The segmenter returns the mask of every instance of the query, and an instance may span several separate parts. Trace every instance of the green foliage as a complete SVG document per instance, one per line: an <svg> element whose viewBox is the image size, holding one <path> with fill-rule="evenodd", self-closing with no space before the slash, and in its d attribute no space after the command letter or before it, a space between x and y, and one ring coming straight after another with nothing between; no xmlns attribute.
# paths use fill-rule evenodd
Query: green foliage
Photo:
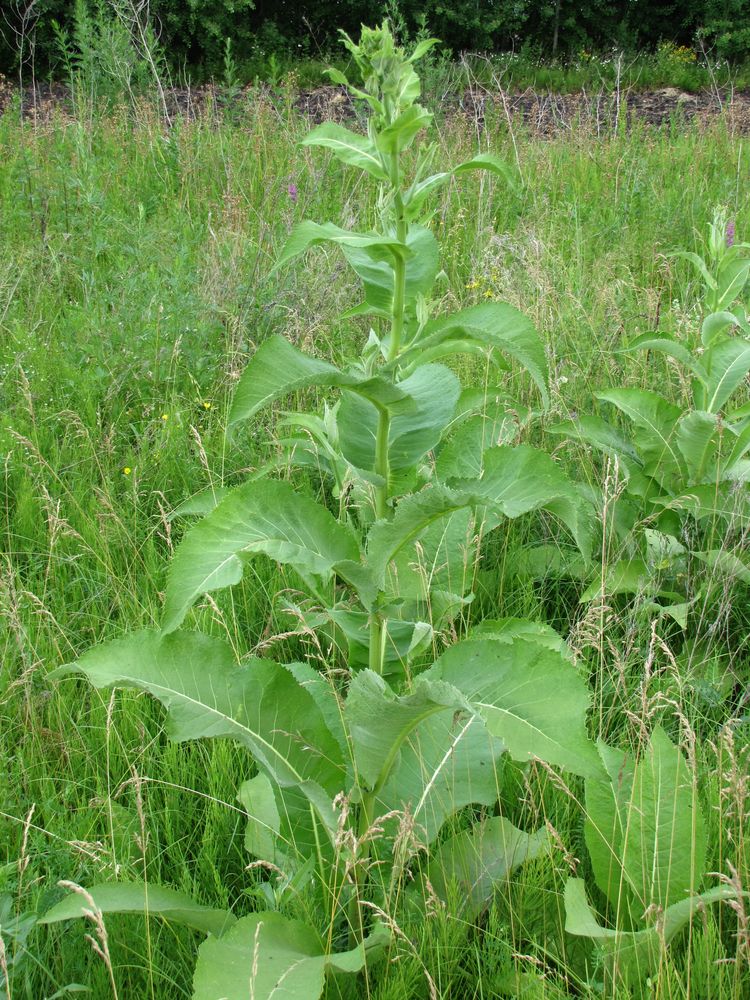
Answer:
<svg viewBox="0 0 750 1000"><path fill-rule="evenodd" d="M449 567L465 557L453 526L465 536L482 522L485 533L541 507L558 515L587 554L589 509L579 492L548 456L528 446L475 448L476 477L466 478L446 460L438 476L434 457L455 421L462 389L455 373L434 361L437 352L484 354L488 364L502 351L527 369L547 402L546 360L535 330L513 309L494 304L432 320L437 264L434 241L420 222L426 193L438 184L425 176L437 153L432 145L419 150L412 180L406 179L404 152L431 117L417 102L421 84L413 65L433 44L427 39L408 57L384 25L347 44L362 75L364 89L350 88L371 110L366 139L338 129L317 129L311 140L379 181L380 229L357 234L328 223L302 222L292 231L277 268L322 242L339 246L363 281L366 305L375 323L363 354L341 371L274 338L259 349L239 384L230 422L248 420L280 395L317 385L342 389L341 399L323 414L293 414L294 425L312 430L309 454L300 462L291 446L286 464L308 466L313 455L326 491L334 477L340 503L338 515L288 483L260 475L210 503L207 515L185 533L171 566L161 632L144 631L94 648L57 674L83 673L97 689L123 685L147 691L165 706L171 738L230 737L248 750L258 772L243 784L238 795L249 816L245 847L292 879L307 873L318 898L319 926L298 925L273 912L242 918L218 939L203 944L195 974L195 995L243 996L249 983L257 1000L283 990L301 998L319 996L327 969L356 972L371 944L389 939L385 925L375 923L369 939L367 905L383 908L386 889L465 805L494 807L498 797L497 764L504 753L521 762L536 758L591 778L602 769L585 727L590 695L562 646L532 624L486 626L480 638L455 642L426 670L410 670L430 639L470 597L465 578L444 582L441 572L422 577L410 565L414 552L425 550ZM239 583L252 557L262 554L295 570L307 605L322 609L305 617L305 628L324 637L331 623L367 652L368 669L356 655L333 673L317 675L309 666L254 658L241 664L223 640L179 629L196 597ZM543 846L543 834L526 835L504 819L471 898L478 909L500 878ZM106 904L131 910L140 889L114 887ZM461 871L484 840L479 837L454 840ZM403 625L409 644L402 659L386 655ZM505 176L503 165L487 155L467 164ZM333 951L332 940L344 930L349 934L350 952ZM75 915L81 908L64 901L52 914ZM444 842L440 857L448 863L451 841ZM322 918L335 900L327 928ZM482 413L479 398L468 411Z"/></svg>
<svg viewBox="0 0 750 1000"><path fill-rule="evenodd" d="M723 886L699 892L704 873L706 838L703 817L687 763L665 733L657 727L644 754L637 761L601 743L599 750L609 777L586 780L586 841L598 885L606 897L614 917L615 929L601 927L587 901L583 879L569 879L565 890L566 930L573 935L591 938L599 947L610 989L621 981L637 990L658 967L665 947L709 903L737 898L737 888Z"/></svg>
<svg viewBox="0 0 750 1000"><path fill-rule="evenodd" d="M750 368L750 327L742 298L750 276L750 260L743 254L750 246L727 239L727 214L719 212L711 225L707 260L692 252L674 255L689 261L703 286L704 315L699 336L688 340L662 333L648 333L636 338L625 350L629 354L641 351L665 356L691 387L691 400L681 407L655 391L633 388L610 389L597 393L597 399L615 408L631 423L627 432L597 416L584 416L557 424L549 430L597 450L616 463L624 484L612 526L623 556L609 566L604 582L593 583L582 595L585 601L616 593L659 593L678 605L695 601L701 594L685 583L691 563L710 562L717 576L736 582L747 582L747 567L743 551L744 525L747 515L747 495L741 485L747 480L750 420L745 407L732 406L732 398L744 387ZM722 559L711 557L721 542ZM600 504L609 503L603 494Z"/></svg>

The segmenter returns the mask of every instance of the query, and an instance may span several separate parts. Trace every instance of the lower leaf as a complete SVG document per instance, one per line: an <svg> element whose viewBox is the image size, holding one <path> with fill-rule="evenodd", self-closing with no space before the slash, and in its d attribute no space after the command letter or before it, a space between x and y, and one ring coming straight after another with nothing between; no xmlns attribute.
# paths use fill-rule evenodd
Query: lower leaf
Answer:
<svg viewBox="0 0 750 1000"><path fill-rule="evenodd" d="M356 973L383 948L391 936L385 928L378 926L366 940L350 951L336 954L326 954L316 933L308 925L286 918L277 912L264 912L241 918L223 938L204 941L199 950L193 985L193 1000L282 1000L317 1000L322 991L327 970Z"/></svg>

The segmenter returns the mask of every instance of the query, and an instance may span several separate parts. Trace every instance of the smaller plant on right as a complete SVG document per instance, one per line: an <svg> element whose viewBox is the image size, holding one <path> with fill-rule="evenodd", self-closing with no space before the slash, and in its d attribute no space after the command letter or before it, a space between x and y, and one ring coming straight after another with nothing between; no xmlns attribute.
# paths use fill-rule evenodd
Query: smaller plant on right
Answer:
<svg viewBox="0 0 750 1000"><path fill-rule="evenodd" d="M705 258L687 251L675 255L690 262L702 284L705 315L694 343L663 332L644 333L624 349L628 352L645 351L666 355L676 365L682 383L690 385L690 402L682 407L656 391L639 388L610 388L596 394L596 399L615 408L627 421L625 429L598 415L584 415L558 423L549 430L606 454L616 466L615 503L601 491L599 501L606 533L601 570L587 576L583 602L617 594L642 594L662 602L661 607L684 626L687 612L716 580L750 583L750 561L743 553L748 513L747 481L750 477L750 403L738 401L750 370L750 324L742 298L750 277L749 244L735 242L734 223L718 210L711 225Z"/></svg>

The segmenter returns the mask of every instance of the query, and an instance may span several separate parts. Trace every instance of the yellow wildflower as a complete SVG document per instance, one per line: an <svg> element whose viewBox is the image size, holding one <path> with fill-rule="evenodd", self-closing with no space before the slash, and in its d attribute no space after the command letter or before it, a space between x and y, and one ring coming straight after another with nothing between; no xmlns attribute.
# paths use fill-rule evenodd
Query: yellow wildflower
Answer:
<svg viewBox="0 0 750 1000"><path fill-rule="evenodd" d="M131 474L132 470L130 467L126 466L122 470L124 475L128 476Z"/></svg>

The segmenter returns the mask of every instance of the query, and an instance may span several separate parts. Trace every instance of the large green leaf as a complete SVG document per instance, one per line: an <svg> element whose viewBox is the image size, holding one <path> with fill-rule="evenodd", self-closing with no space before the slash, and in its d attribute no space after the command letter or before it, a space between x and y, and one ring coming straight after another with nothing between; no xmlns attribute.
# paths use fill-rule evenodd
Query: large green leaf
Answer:
<svg viewBox="0 0 750 1000"><path fill-rule="evenodd" d="M100 884L85 888L85 893L71 892L39 918L39 924L52 924L71 919L86 917L86 911L92 911L91 900L96 910L103 914L116 913L136 913L148 916L158 916L211 935L220 936L236 924L236 919L230 912L199 904L183 893L163 886L137 881Z"/></svg>
<svg viewBox="0 0 750 1000"><path fill-rule="evenodd" d="M505 353L521 364L529 373L539 389L546 406L548 402L547 377L547 366L544 347L530 319L518 310L506 303L487 302L429 322L416 345L404 354L402 359L405 364L412 356L441 345L449 344L453 340L460 342L471 342Z"/></svg>
<svg viewBox="0 0 750 1000"><path fill-rule="evenodd" d="M710 412L715 413L719 411L743 382L750 371L750 341L739 338L728 338L714 344L706 353L704 359L708 373L705 409Z"/></svg>
<svg viewBox="0 0 750 1000"><path fill-rule="evenodd" d="M368 136L361 135L333 122L326 122L310 131L302 141L302 145L315 146L329 148L338 159L347 164L355 166L366 171L380 181L387 181L388 177L374 143Z"/></svg>
<svg viewBox="0 0 750 1000"><path fill-rule="evenodd" d="M283 337L274 335L262 343L248 363L235 391L228 421L229 425L251 418L260 410L283 395L312 386L332 386L346 388L365 397L380 406L391 408L410 405L405 393L388 380L378 376L368 377L358 373L344 373L329 363L304 354Z"/></svg>
<svg viewBox="0 0 750 1000"><path fill-rule="evenodd" d="M634 436L634 441L644 461L644 471L661 482L668 475L675 472L682 472L684 464L681 454L674 440L676 424L682 414L680 408L668 402L656 393L633 388L620 388L597 393L597 398L611 403L619 409L640 429Z"/></svg>
<svg viewBox="0 0 750 1000"><path fill-rule="evenodd" d="M421 226L411 226L405 244L411 252L406 261L404 302L407 328L415 319L415 304L419 296L429 297L439 269L439 251L437 241L430 230ZM365 293L365 304L353 310L358 314L368 313L387 318L391 316L395 283L394 269L386 262L374 261L366 251L356 247L343 247L343 252L350 265L363 282Z"/></svg>
<svg viewBox="0 0 750 1000"><path fill-rule="evenodd" d="M496 800L498 783L496 764L504 749L500 741L493 739L461 694L448 684L418 680L412 694L397 696L380 677L365 669L357 675L351 685L345 710L360 778L374 790L377 816L393 812L408 813L419 831L419 839L431 844L448 817L467 804L493 805Z"/></svg>
<svg viewBox="0 0 750 1000"><path fill-rule="evenodd" d="M426 874L435 893L447 903L457 899L460 910L456 916L470 920L478 915L490 901L494 892L517 867L542 853L550 843L550 836L546 826L531 834L518 829L505 817L495 816L458 833L442 843L429 863Z"/></svg>
<svg viewBox="0 0 750 1000"><path fill-rule="evenodd" d="M623 871L639 904L644 911L653 905L665 909L695 893L703 877L706 847L705 829L694 780L679 749L674 746L661 728L655 727L648 749L636 764L633 779L631 807L627 818L622 857Z"/></svg>
<svg viewBox="0 0 750 1000"><path fill-rule="evenodd" d="M361 781L371 788L382 787L390 774L404 741L412 730L423 720L446 709L453 711L470 711L468 704L459 692L446 683L420 683L411 695L397 696L382 678L370 670L362 670L355 676L350 686L345 707L345 714L353 747L355 764Z"/></svg>
<svg viewBox="0 0 750 1000"><path fill-rule="evenodd" d="M228 643L199 633L179 632L164 636L156 631L142 631L90 649L77 661L53 672L53 678L81 672L97 688L120 686L145 690L158 699L168 711L167 730L173 740L182 741L204 737L232 737L250 750L259 766L280 786L299 789L328 830L335 830L335 819L330 800L344 786L346 770L338 741L329 729L314 697L287 667L268 660L255 659L238 664Z"/></svg>
<svg viewBox="0 0 750 1000"><path fill-rule="evenodd" d="M698 410L694 410L684 415L677 424L676 443L686 462L691 482L701 483L715 481L717 463L721 446L722 430L719 419L715 413Z"/></svg>
<svg viewBox="0 0 750 1000"><path fill-rule="evenodd" d="M376 585L381 589L384 585L388 567L401 551L412 543L431 525L456 511L472 506L473 502L471 497L444 487L433 485L405 497L398 503L393 518L380 520L373 525L369 532L366 564Z"/></svg>
<svg viewBox="0 0 750 1000"><path fill-rule="evenodd" d="M548 509L563 521L571 532L585 558L590 555L592 515L588 505L562 470L546 453L527 445L513 447L501 446L487 449L482 455L483 473L480 480L451 480L450 485L459 491L474 496L477 503L486 503L491 515L488 520L488 527L494 527L498 517L514 518L539 508Z"/></svg>
<svg viewBox="0 0 750 1000"><path fill-rule="evenodd" d="M657 923L642 930L632 932L607 928L600 925L586 898L585 885L583 879L569 878L565 888L566 931L571 934L588 938L595 942L603 960L609 987L621 982L635 987L659 967L664 948L692 919L694 915L712 903L735 898L737 894L729 887L719 887L682 899L659 914Z"/></svg>
<svg viewBox="0 0 750 1000"><path fill-rule="evenodd" d="M574 419L566 420L547 428L547 432L556 435L561 435L595 448L603 453L616 458L620 461L626 474L629 475L630 465L640 466L642 464L637 452L630 441L619 431L602 418L595 415L584 415Z"/></svg>
<svg viewBox="0 0 750 1000"><path fill-rule="evenodd" d="M399 115L392 123L376 133L376 142L379 149L387 155L392 155L408 148L418 133L426 127L434 116L420 105L412 105Z"/></svg>
<svg viewBox="0 0 750 1000"><path fill-rule="evenodd" d="M448 369L440 365L424 365L398 384L398 388L413 401L414 407L407 412L397 414L391 419L389 433L389 465L394 471L411 467L439 442L444 428L450 420L459 397L460 387L457 377ZM378 419L376 408L366 400L349 392L344 392L338 414L339 442L343 456L357 468L372 469L375 464L375 447Z"/></svg>
<svg viewBox="0 0 750 1000"><path fill-rule="evenodd" d="M199 949L193 984L193 1000L317 1000L323 990L326 972L330 970L348 973L359 972L370 957L377 955L389 940L389 934L380 924L364 942L348 952L327 954L317 934L308 925L287 918L277 912L264 912L241 918L221 939L207 939Z"/></svg>
<svg viewBox="0 0 750 1000"><path fill-rule="evenodd" d="M490 639L460 641L449 648L423 676L430 680L443 680L457 688L483 718L490 733L503 741L513 758L523 761L536 757L584 776L601 776L602 766L595 749L586 732L586 713L591 701L587 686L568 659L557 652L532 641L518 641L508 644Z"/></svg>
<svg viewBox="0 0 750 1000"><path fill-rule="evenodd" d="M358 233L343 229L332 223L320 224L310 221L305 221L296 226L292 231L273 270L278 268L303 253L311 247L322 243L331 242L343 248L349 247L362 249L372 260L394 263L398 259L406 260L410 252L406 246L395 238L374 233Z"/></svg>
<svg viewBox="0 0 750 1000"><path fill-rule="evenodd" d="M359 550L353 533L326 509L284 481L249 481L233 491L206 517L189 529L177 550L171 566L167 588L163 624L166 633L179 627L196 596L238 583L242 578L245 560L260 552L283 564L289 564L304 575L329 577L336 562L358 560Z"/></svg>
<svg viewBox="0 0 750 1000"><path fill-rule="evenodd" d="M638 349L662 353L673 358L678 361L694 374L698 376L701 381L705 382L707 377L705 369L685 344L670 337L658 334L648 333L634 339L624 350L629 351Z"/></svg>

